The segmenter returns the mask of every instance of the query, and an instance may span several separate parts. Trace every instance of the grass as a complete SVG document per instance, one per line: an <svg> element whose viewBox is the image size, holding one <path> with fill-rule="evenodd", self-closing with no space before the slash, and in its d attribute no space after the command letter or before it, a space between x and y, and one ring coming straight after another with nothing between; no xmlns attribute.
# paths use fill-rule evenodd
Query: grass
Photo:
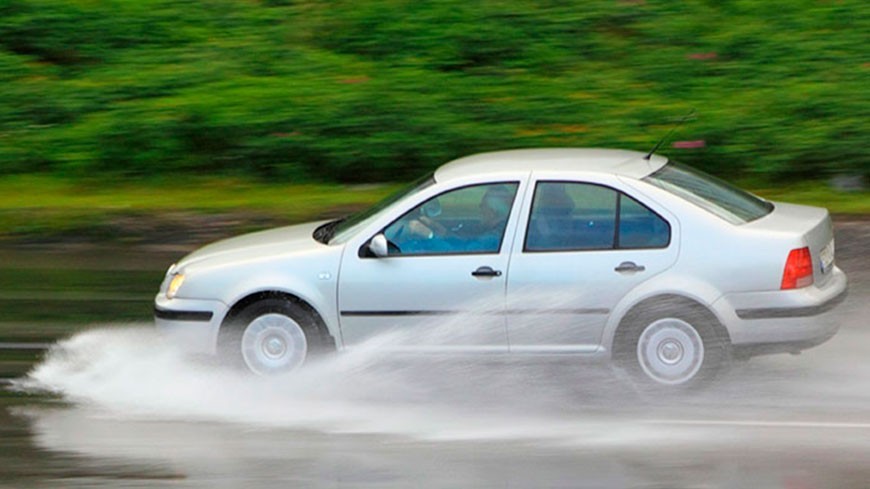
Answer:
<svg viewBox="0 0 870 489"><path fill-rule="evenodd" d="M0 179L0 236L21 238L61 236L71 237L82 236L110 241L118 234L110 228L112 219L131 216L133 221L168 215L187 214L206 216L223 214L240 216L236 225L241 230L245 230L245 218L264 217L273 222L301 222L329 216L346 214L374 203L394 190L396 185L278 184L231 178L186 177L180 181L157 180L153 181L119 182L92 180L84 182L48 176L7 176ZM824 182L785 183L776 187L755 185L743 182L743 186L768 199L825 207L837 215L870 215L870 192L842 192L831 188Z"/></svg>
<svg viewBox="0 0 870 489"><path fill-rule="evenodd" d="M305 217L333 206L351 206L369 203L385 195L392 187L387 185L366 185L346 186L334 184L307 184L287 185L264 183L232 178L185 177L180 180L167 180L139 181L128 183L104 180L81 181L44 176L25 175L3 177L0 181L0 210L38 210L43 211L95 209L103 212L134 211L156 212L172 211L221 212L239 210L255 210L275 212L293 216Z"/></svg>
<svg viewBox="0 0 870 489"><path fill-rule="evenodd" d="M770 200L787 202L828 208L833 215L870 215L870 191L850 192L838 191L831 188L824 182L799 182L801 183L785 184L779 187L753 187L753 192Z"/></svg>
<svg viewBox="0 0 870 489"><path fill-rule="evenodd" d="M388 0L288 0L181 2L165 0L4 0L0 12L0 173L49 173L81 178L108 173L133 177L164 176L168 191L174 178L219 174L303 181L372 182L405 180L457 155L511 147L598 146L648 150L692 107L698 112L674 134L675 140L699 143L672 148L682 161L719 174L798 178L842 172L867 174L867 49L870 20L865 0L762 2L753 1L505 0L476 2Z"/></svg>
<svg viewBox="0 0 870 489"><path fill-rule="evenodd" d="M395 189L396 185L367 185L307 184L285 185L230 178L185 177L180 181L155 180L130 183L100 180L76 181L54 177L29 175L3 177L0 181L0 236L37 237L67 235L112 238L111 224L112 218L189 214L207 215L234 214L266 217L285 222L300 222L328 215L346 214L381 199Z"/></svg>

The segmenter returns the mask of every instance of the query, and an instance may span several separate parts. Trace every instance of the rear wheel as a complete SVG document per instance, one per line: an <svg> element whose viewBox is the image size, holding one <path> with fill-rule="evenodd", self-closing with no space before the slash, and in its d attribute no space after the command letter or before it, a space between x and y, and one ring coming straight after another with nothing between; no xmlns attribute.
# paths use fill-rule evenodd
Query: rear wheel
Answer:
<svg viewBox="0 0 870 489"><path fill-rule="evenodd" d="M633 313L624 322L616 339L614 355L617 366L638 388L661 390L688 390L702 385L717 375L727 363L729 355L729 343L719 324L711 314L699 307L671 306L646 309Z"/></svg>
<svg viewBox="0 0 870 489"><path fill-rule="evenodd" d="M311 314L296 303L282 299L276 298L261 300L245 307L222 327L219 342L220 354L223 359L234 365L245 368L259 375L268 375L292 371L302 366L312 353L320 349L320 336L317 324Z"/></svg>

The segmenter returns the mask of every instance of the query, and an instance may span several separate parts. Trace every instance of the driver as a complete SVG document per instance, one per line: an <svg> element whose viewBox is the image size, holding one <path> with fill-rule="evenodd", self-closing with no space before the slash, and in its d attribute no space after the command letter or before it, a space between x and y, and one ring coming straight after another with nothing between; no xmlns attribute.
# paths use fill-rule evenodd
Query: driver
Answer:
<svg viewBox="0 0 870 489"><path fill-rule="evenodd" d="M475 251L498 251L504 228L513 202L515 188L505 185L496 185L487 189L479 204L480 212L480 222L474 226L467 226L460 225L452 229L446 227L435 219L424 214L413 220L409 224L409 232L419 239L425 239L430 241L432 249Z"/></svg>

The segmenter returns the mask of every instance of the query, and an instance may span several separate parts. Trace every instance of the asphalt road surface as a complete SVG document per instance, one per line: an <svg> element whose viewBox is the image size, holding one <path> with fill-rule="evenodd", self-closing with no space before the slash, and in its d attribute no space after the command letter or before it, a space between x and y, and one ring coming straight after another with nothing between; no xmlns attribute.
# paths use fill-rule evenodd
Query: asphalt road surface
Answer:
<svg viewBox="0 0 870 489"><path fill-rule="evenodd" d="M366 350L325 361L285 378L254 378L184 357L154 335L148 326L89 330L61 344L31 375L16 386L25 392L0 398L0 487L122 487L466 488L475 487L512 488L869 488L870 484L870 264L870 221L837 224L838 264L850 275L850 297L831 314L842 328L830 342L797 356L783 355L757 358L737 365L706 391L690 397L672 398L636 395L603 368L554 362L541 364L430 361L425 363L385 362ZM56 395L50 399L29 394L48 390Z"/></svg>

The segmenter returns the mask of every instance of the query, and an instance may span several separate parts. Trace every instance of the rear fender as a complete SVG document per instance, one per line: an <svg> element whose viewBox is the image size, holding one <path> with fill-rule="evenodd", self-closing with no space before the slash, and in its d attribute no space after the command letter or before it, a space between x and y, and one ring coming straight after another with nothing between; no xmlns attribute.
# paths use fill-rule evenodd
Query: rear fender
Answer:
<svg viewBox="0 0 870 489"><path fill-rule="evenodd" d="M604 329L602 339L602 347L608 352L613 352L613 342L617 331L623 319L634 307L642 302L656 297L677 296L690 300L705 308L719 320L723 325L722 320L710 306L722 296L721 292L710 284L689 275L680 275L666 274L654 278L641 284L624 296L611 312Z"/></svg>

